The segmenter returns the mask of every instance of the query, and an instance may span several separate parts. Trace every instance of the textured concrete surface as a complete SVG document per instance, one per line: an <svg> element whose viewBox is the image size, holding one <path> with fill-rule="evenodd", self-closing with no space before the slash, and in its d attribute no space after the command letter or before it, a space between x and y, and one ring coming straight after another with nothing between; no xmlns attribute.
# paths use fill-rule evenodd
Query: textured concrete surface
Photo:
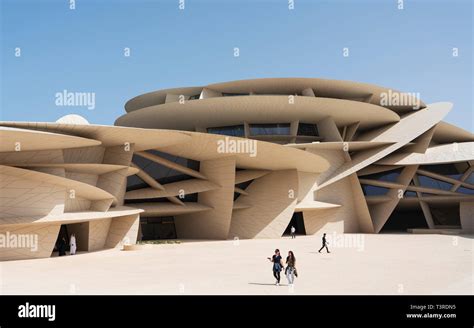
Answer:
<svg viewBox="0 0 474 328"><path fill-rule="evenodd" d="M132 251L108 250L70 256L31 260L0 262L0 294L283 294L473 294L473 236L392 234L368 235L347 234L337 236L329 235L331 254L316 253L320 246L320 237L304 236L292 240L288 238L264 240L218 241L185 241L180 244L154 245L144 249ZM292 290L286 283L286 278L282 277L282 286L275 286L270 263L267 259L278 246L285 257L289 249L295 252L299 275Z"/></svg>

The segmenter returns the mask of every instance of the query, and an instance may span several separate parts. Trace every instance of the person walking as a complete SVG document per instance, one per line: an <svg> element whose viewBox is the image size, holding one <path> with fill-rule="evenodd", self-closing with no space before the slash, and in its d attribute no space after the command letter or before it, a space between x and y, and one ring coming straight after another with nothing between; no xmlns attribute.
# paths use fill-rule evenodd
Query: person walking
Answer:
<svg viewBox="0 0 474 328"><path fill-rule="evenodd" d="M296 238L295 234L296 232L296 228L293 226L291 226L290 233L292 239Z"/></svg>
<svg viewBox="0 0 474 328"><path fill-rule="evenodd" d="M285 274L287 278L288 282L290 286L294 284L294 278L297 277L297 273L295 264L296 260L293 252L289 250L286 260L286 265Z"/></svg>
<svg viewBox="0 0 474 328"><path fill-rule="evenodd" d="M328 244L327 240L326 239L326 233L324 233L322 239L322 247L320 248L318 252L321 253L321 249L322 251L324 247L325 249L326 247L327 253L331 253L330 252L327 246Z"/></svg>
<svg viewBox="0 0 474 328"><path fill-rule="evenodd" d="M270 258L271 257L267 258L273 263L273 269L272 267L273 273L274 278L275 276L276 282L275 284L278 286L280 285L280 272L281 272L283 268L282 257L281 257L279 249L275 249L275 254Z"/></svg>
<svg viewBox="0 0 474 328"><path fill-rule="evenodd" d="M75 234L72 234L70 238L70 255L75 255L76 253L76 251L77 247Z"/></svg>

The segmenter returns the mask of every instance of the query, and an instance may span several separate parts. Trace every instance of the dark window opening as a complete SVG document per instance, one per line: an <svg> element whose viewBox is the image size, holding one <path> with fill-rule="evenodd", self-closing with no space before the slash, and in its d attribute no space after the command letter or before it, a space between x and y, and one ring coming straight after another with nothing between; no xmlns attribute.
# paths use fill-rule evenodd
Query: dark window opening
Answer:
<svg viewBox="0 0 474 328"><path fill-rule="evenodd" d="M196 100L200 99L200 94L196 94L198 95L191 95L188 100Z"/></svg>
<svg viewBox="0 0 474 328"><path fill-rule="evenodd" d="M456 192L464 194L473 195L474 195L474 189L472 189L461 186L462 187L459 187L456 191Z"/></svg>
<svg viewBox="0 0 474 328"><path fill-rule="evenodd" d="M290 135L290 123L280 123L278 124L250 124L250 133L252 136L261 135Z"/></svg>
<svg viewBox="0 0 474 328"><path fill-rule="evenodd" d="M364 195L369 196L376 196L385 195L387 194L389 190L388 188L361 184L362 187Z"/></svg>
<svg viewBox="0 0 474 328"><path fill-rule="evenodd" d="M198 200L198 193L194 193L190 194L185 194L182 196L179 195L177 196L176 197L183 202L197 202Z"/></svg>
<svg viewBox="0 0 474 328"><path fill-rule="evenodd" d="M147 203L171 203L167 198L163 197L164 198L155 198L137 199L128 199L124 200L124 204L128 204Z"/></svg>
<svg viewBox="0 0 474 328"><path fill-rule="evenodd" d="M413 191L407 191L409 190L405 191L404 196L404 198L415 197L417 197L417 193Z"/></svg>
<svg viewBox="0 0 474 328"><path fill-rule="evenodd" d="M207 133L222 135L232 136L239 137L244 137L245 135L245 130L244 125L235 125L233 126L213 127L207 128Z"/></svg>
<svg viewBox="0 0 474 328"><path fill-rule="evenodd" d="M316 124L306 123L299 123L298 126L298 130L297 135L300 136L319 136L319 132Z"/></svg>
<svg viewBox="0 0 474 328"><path fill-rule="evenodd" d="M176 239L177 237L174 220L174 217L170 216L171 217L157 217L141 218L140 220L141 240L149 240L172 239Z"/></svg>
<svg viewBox="0 0 474 328"><path fill-rule="evenodd" d="M421 208L419 204L417 204L416 207L407 209L398 207L394 210L381 230L381 233L388 232L407 232L407 229L420 228L428 228L424 215Z"/></svg>
<svg viewBox="0 0 474 328"><path fill-rule="evenodd" d="M134 155L132 160L135 164L161 184L165 184L192 179L195 178L187 175L137 155ZM199 172L200 165L198 161L184 158L153 150L148 150L147 152L176 163L180 165L194 170ZM149 187L150 186L136 175L132 175L127 178L127 191Z"/></svg>
<svg viewBox="0 0 474 328"><path fill-rule="evenodd" d="M419 175L418 177L421 186L424 187L436 189L445 190L449 191L452 187L453 185L450 183L432 178L427 176Z"/></svg>
<svg viewBox="0 0 474 328"><path fill-rule="evenodd" d="M470 184L474 184L474 172L470 174L470 176L464 181Z"/></svg>
<svg viewBox="0 0 474 328"><path fill-rule="evenodd" d="M459 205L457 202L456 204L443 206L441 205L430 205L431 214L433 218L434 224L438 226L460 226L460 212Z"/></svg>
<svg viewBox="0 0 474 328"><path fill-rule="evenodd" d="M296 230L296 234L299 235L306 235L306 232L304 223L303 212L295 212L292 217L289 224L285 230L283 234L284 235L290 235L292 225L293 226L294 226Z"/></svg>
<svg viewBox="0 0 474 328"><path fill-rule="evenodd" d="M461 163L456 163L429 165L424 165L420 166L420 170L421 169L442 175L450 177L455 179L459 179L465 171L469 168L469 164L466 162L459 162Z"/></svg>

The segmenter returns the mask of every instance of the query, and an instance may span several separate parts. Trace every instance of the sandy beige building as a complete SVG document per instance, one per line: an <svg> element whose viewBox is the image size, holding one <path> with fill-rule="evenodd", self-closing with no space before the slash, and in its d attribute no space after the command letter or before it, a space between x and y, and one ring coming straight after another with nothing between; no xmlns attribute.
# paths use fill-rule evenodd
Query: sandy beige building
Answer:
<svg viewBox="0 0 474 328"><path fill-rule="evenodd" d="M115 247L141 239L189 238L194 239L279 238L294 226L299 234L318 234L323 231L377 233L395 231L418 233L472 233L474 229L474 134L442 121L453 105L449 103L425 104L414 95L363 83L305 78L278 78L225 82L206 86L161 90L133 98L125 104L126 114L116 120L116 126L93 125L74 115L67 116L54 123L0 122L0 256L1 260L50 257L59 237L75 234L79 250L88 251Z"/></svg>

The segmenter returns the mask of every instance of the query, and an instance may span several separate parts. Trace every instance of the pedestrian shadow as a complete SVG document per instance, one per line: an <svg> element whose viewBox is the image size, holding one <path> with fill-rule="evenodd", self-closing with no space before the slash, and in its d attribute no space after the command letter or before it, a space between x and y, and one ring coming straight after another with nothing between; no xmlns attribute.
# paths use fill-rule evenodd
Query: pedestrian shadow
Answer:
<svg viewBox="0 0 474 328"><path fill-rule="evenodd" d="M308 252L311 254L331 254L329 253L325 253L327 252L321 253L323 252L320 253L316 251L314 252Z"/></svg>
<svg viewBox="0 0 474 328"><path fill-rule="evenodd" d="M276 286L275 283L258 283L250 282L247 284L254 285L269 286ZM289 286L286 284L280 284L280 288L282 286Z"/></svg>

